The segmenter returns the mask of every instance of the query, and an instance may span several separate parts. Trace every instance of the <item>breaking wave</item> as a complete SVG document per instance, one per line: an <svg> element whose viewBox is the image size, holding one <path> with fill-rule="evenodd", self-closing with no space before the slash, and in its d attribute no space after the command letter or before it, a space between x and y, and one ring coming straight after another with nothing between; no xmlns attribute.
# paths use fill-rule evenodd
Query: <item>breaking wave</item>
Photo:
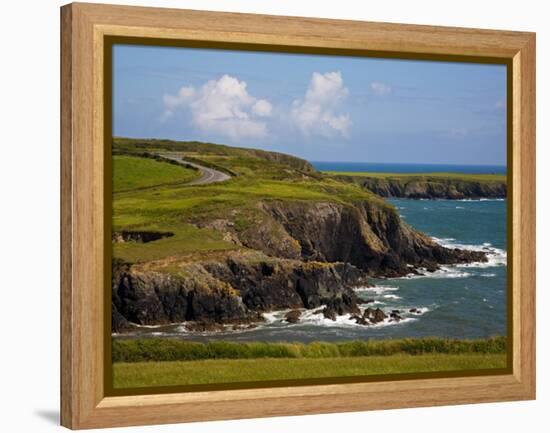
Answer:
<svg viewBox="0 0 550 433"><path fill-rule="evenodd" d="M494 247L491 243L487 242L480 245L476 245L464 244L455 242L455 239L449 238L440 238L432 237L437 243L447 248L457 248L472 251L480 251L486 253L488 260L487 262L474 262L454 265L455 268L485 268L501 266L507 266L507 252L502 249Z"/></svg>

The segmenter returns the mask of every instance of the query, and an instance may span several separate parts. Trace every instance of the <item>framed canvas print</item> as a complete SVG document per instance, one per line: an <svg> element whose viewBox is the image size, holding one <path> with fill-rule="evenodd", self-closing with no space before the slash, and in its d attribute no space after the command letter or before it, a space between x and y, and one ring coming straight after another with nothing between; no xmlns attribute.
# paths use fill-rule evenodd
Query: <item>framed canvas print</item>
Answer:
<svg viewBox="0 0 550 433"><path fill-rule="evenodd" d="M70 429L529 399L535 396L535 35L526 33L71 3L61 9L62 25L62 222L62 423Z"/></svg>

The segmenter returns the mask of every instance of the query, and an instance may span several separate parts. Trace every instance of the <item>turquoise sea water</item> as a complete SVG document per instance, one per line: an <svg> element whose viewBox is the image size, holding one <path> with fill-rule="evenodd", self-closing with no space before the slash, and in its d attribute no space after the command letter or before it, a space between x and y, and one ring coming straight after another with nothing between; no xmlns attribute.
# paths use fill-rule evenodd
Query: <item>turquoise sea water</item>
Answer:
<svg viewBox="0 0 550 433"><path fill-rule="evenodd" d="M357 325L346 316L340 316L336 323L310 311L304 312L299 324L289 324L284 321L286 310L265 314L267 322L254 329L249 330L199 334L187 332L182 324L148 330L148 335L167 335L202 341L222 339L234 341L333 341L372 338L395 338L433 336L456 338L481 338L506 334L506 200L488 200L466 201L391 199L390 201L409 225L433 237L442 245L486 251L489 255L489 262L447 267L431 274L391 279L372 280L376 287L358 289L357 293L364 299L372 301L368 306L379 307L385 311L400 310L405 320L398 323L387 322L371 326ZM410 313L411 308L417 308L421 313Z"/></svg>

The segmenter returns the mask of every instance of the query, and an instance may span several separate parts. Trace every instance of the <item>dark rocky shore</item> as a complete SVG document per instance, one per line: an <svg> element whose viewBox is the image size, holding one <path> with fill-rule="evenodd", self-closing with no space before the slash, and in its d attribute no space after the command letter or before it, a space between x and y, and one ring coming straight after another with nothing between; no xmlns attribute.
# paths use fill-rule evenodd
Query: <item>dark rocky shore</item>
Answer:
<svg viewBox="0 0 550 433"><path fill-rule="evenodd" d="M395 277L417 272L419 268L434 272L440 265L486 261L486 255L482 252L445 248L405 224L394 209L379 199L359 202L352 206L331 202L299 201L268 201L261 204L259 214L260 222L239 231L229 220L197 221L198 226L215 227L242 249L238 251L195 254L162 261L137 264L114 263L112 283L112 332L123 332L137 325L157 325L186 322L195 330L215 330L227 325L246 326L263 321L262 312L285 309L322 309L324 316L333 319L338 315L351 314L357 323L369 325L389 316L394 320L400 320L399 312L385 312L369 309L362 314L358 306L360 301L352 288L369 285L368 277Z"/></svg>
<svg viewBox="0 0 550 433"><path fill-rule="evenodd" d="M451 200L491 198L491 199L506 198L507 194L507 186L505 181L482 181L454 178L447 178L423 176L407 178L385 178L358 176L338 176L340 179L354 182L384 198L436 199L447 199Z"/></svg>

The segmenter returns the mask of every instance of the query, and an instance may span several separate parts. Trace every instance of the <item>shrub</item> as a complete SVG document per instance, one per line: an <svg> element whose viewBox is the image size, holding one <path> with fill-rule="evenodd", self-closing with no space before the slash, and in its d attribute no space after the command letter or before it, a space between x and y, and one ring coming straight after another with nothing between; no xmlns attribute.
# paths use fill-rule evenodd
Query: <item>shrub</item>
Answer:
<svg viewBox="0 0 550 433"><path fill-rule="evenodd" d="M166 338L132 339L114 339L112 346L112 362L175 361L186 361L210 359L245 359L268 358L322 358L345 357L374 356L387 356L397 354L417 355L435 353L453 354L470 353L490 353L494 354L506 352L506 337L494 337L494 338L475 340L455 340L439 338L429 338L389 340L360 340L336 343L324 342L313 342L308 344L298 343L286 343L252 342L246 343L222 341L211 341L207 343L192 342Z"/></svg>

